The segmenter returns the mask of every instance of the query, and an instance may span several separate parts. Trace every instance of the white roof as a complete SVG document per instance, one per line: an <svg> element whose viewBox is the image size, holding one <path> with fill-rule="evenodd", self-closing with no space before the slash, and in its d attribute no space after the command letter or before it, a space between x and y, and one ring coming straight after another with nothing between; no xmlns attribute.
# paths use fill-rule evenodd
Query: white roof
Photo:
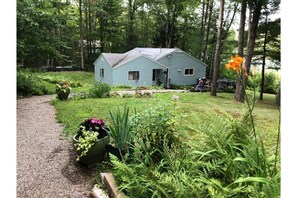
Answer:
<svg viewBox="0 0 297 198"><path fill-rule="evenodd" d="M179 49L175 48L135 48L123 54L109 53L102 53L102 54L111 66L111 67L115 67L126 63L137 58L141 56L144 56L151 59L156 61L169 54L176 51L177 52L183 52Z"/></svg>

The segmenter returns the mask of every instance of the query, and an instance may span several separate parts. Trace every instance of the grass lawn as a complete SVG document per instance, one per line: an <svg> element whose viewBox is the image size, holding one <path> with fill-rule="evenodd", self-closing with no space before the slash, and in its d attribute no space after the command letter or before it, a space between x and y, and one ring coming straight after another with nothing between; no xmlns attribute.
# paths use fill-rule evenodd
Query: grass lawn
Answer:
<svg viewBox="0 0 297 198"><path fill-rule="evenodd" d="M38 73L38 76L44 81L45 85L50 91L50 93L55 93L55 82L58 82L64 80L76 83L80 83L81 86L77 87L72 87L71 92L89 92L90 89L92 85L95 81L95 73L91 72L69 71L71 72L42 72ZM124 86L114 86L110 88L113 91L124 90L132 87Z"/></svg>
<svg viewBox="0 0 297 198"><path fill-rule="evenodd" d="M72 88L71 92L88 92L91 86L95 79L94 74L93 72L86 72L75 71L71 72L44 72L38 73L38 76L45 80L53 82L58 81L64 80L69 81L76 83L79 82L81 86ZM48 83L50 88L55 89L55 83Z"/></svg>
<svg viewBox="0 0 297 198"><path fill-rule="evenodd" d="M181 117L181 133L185 133L189 136L195 136L194 131L189 130L189 127L196 128L204 122L204 116L206 113L213 112L219 114L226 112L230 114L235 118L239 118L245 114L248 105L233 101L234 94L226 93L218 93L218 97L211 97L209 92L199 93L159 93L150 98L110 98L94 99L72 100L62 101L54 100L53 103L57 110L57 120L64 125L64 136L69 137L75 133L80 123L84 121L87 118L95 117L104 119L108 126L109 120L107 111L122 107L127 104L131 109L135 108L139 111L157 103L163 101L171 103L175 103L178 112ZM264 96L264 101L257 101L254 111L256 126L269 150L273 152L276 141L279 121L279 108L274 103L274 95L266 94ZM172 101L172 95L178 95L180 99L175 102Z"/></svg>

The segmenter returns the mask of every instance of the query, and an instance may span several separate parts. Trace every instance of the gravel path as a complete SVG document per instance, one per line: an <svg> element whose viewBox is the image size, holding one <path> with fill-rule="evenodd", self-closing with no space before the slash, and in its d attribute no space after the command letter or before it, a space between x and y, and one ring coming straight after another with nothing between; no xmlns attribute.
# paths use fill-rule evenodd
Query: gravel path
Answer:
<svg viewBox="0 0 297 198"><path fill-rule="evenodd" d="M56 122L55 117L55 109L50 103L52 96L47 95L45 96L36 96L29 98L17 100L17 197L24 198L30 197L55 198L65 197L78 198L90 197L89 193L92 187L92 178L95 173L94 169L87 169L80 166L75 162L75 158L72 146L70 140L61 139L60 135L63 129L61 125Z"/></svg>

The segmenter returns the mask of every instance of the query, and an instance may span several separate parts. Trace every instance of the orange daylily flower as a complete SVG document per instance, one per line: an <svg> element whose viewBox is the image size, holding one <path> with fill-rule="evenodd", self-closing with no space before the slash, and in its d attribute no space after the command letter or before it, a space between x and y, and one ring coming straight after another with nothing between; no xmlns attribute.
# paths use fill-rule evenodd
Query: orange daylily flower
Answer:
<svg viewBox="0 0 297 198"><path fill-rule="evenodd" d="M243 63L244 59L236 54L236 56L235 57L231 56L230 59L231 59L228 64L225 65L226 69L229 69L227 70L232 69L234 71L240 72L241 71L241 67Z"/></svg>

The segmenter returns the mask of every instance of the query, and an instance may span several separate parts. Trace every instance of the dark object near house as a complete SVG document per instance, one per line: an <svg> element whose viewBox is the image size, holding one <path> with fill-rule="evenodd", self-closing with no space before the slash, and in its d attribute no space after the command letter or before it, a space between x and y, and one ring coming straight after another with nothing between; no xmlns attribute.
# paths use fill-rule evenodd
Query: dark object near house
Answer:
<svg viewBox="0 0 297 198"><path fill-rule="evenodd" d="M195 91L200 92L207 92L209 89L209 80L208 80L204 77L197 79L197 84L195 88Z"/></svg>
<svg viewBox="0 0 297 198"><path fill-rule="evenodd" d="M236 82L235 80L225 79L220 79L216 82L218 82L218 91L220 91L234 93L236 88Z"/></svg>

